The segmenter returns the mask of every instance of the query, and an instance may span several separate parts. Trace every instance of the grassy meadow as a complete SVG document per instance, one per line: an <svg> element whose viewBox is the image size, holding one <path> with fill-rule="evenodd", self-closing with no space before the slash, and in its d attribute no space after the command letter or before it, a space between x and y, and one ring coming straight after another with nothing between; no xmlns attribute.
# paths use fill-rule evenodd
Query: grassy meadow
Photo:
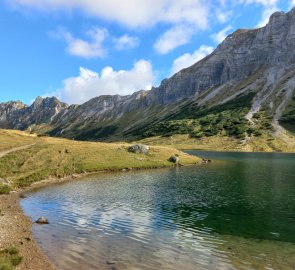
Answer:
<svg viewBox="0 0 295 270"><path fill-rule="evenodd" d="M63 139L47 137L40 137L22 132L18 131L0 130L0 152L5 151L10 149L10 152L0 158L0 178L4 179L14 187L24 187L38 181L52 177L61 178L68 175L77 174L85 172L95 172L107 170L139 169L146 168L168 167L174 165L167 160L173 155L178 155L182 164L194 164L201 161L199 158L188 155L178 150L171 148L156 146L151 146L148 154L137 154L128 152L127 148L130 144L120 143L109 143L85 142ZM28 144L28 148L12 151L14 147L27 146Z"/></svg>

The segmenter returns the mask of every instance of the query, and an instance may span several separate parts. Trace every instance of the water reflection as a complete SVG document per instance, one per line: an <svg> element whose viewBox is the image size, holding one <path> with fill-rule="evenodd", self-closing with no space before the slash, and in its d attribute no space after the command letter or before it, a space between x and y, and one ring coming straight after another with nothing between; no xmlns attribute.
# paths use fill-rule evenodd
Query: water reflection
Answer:
<svg viewBox="0 0 295 270"><path fill-rule="evenodd" d="M294 230L295 218L295 180L294 155L278 155L227 153L203 153L207 157L216 159L213 164L198 167L118 174L100 175L62 185L50 187L31 194L21 202L25 212L34 219L42 215L49 218L51 224L44 226L33 226L33 232L41 246L55 263L63 269L283 269L294 269L295 261L295 234Z"/></svg>

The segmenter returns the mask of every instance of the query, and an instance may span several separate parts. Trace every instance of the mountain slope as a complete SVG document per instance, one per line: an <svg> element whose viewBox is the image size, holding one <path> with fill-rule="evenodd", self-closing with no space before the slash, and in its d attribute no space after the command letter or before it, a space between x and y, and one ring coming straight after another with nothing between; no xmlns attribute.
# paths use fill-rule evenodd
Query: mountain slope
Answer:
<svg viewBox="0 0 295 270"><path fill-rule="evenodd" d="M218 46L214 52L192 66L182 70L168 79L163 80L160 86L148 91L140 91L128 96L101 96L93 99L81 105L68 106L54 98L37 99L34 104L28 107L22 104L12 102L0 105L0 127L20 129L27 129L56 136L86 140L132 140L154 135L167 136L185 133L199 139L203 137L218 136L230 136L244 141L266 134L270 136L278 136L287 142L293 144L293 137L284 128L294 132L295 45L295 8L288 13L280 12L274 13L265 27L249 30L245 29L237 31L230 35Z"/></svg>

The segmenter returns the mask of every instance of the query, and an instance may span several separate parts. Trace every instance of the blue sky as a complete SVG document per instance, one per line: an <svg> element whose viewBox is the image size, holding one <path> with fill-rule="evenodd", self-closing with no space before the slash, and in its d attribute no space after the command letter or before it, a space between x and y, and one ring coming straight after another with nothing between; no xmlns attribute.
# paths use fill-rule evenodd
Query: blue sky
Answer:
<svg viewBox="0 0 295 270"><path fill-rule="evenodd" d="M224 38L228 34L239 28L252 28L265 25L270 14L277 10L287 11L295 4L294 0L101 0L1 0L0 5L0 72L1 76L0 87L0 102L11 100L20 100L28 104L38 96L49 96L54 95L68 103L82 103L93 97L104 94L118 94L125 95L141 89L148 89L153 85L157 85L165 78L177 71L192 64L211 52Z"/></svg>

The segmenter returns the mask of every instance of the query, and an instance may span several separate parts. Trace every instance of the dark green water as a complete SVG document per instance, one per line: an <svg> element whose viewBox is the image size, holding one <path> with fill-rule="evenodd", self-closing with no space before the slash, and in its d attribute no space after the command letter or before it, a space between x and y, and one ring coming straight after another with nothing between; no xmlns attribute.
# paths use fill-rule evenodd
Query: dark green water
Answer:
<svg viewBox="0 0 295 270"><path fill-rule="evenodd" d="M42 226L33 225L33 233L38 242L52 261L62 269L295 269L295 154L195 152L191 151L188 153L213 159L214 163L193 167L124 173L96 175L77 181L49 187L30 193L21 203L26 214L35 220L40 216L46 216L51 224Z"/></svg>

